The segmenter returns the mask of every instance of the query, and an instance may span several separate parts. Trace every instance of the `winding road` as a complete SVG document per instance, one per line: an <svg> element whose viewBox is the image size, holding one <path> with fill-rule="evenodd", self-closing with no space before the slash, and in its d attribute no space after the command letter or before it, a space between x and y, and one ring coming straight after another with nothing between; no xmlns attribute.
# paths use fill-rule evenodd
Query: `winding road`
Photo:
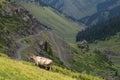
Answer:
<svg viewBox="0 0 120 80"><path fill-rule="evenodd" d="M63 62L65 66L69 68L69 65L67 60L65 58L63 53L62 55L62 51L60 47L57 43L55 39L54 35L52 31L47 31L50 35L51 39L54 44L56 49L56 53L57 55L61 62L62 61ZM20 45L20 47L17 51L17 53L16 51L17 55L16 60L21 60L22 56L22 53L25 48L29 47L29 45L22 43L23 40L28 39L34 37L40 36L40 34L44 31L42 31L37 34L31 35L27 37L23 38L20 39L15 42Z"/></svg>
<svg viewBox="0 0 120 80"><path fill-rule="evenodd" d="M49 31L49 32L51 39L55 46L57 53L58 56L61 62L62 61L63 62L65 66L69 68L69 65L67 60L65 58L63 53L62 55L62 51L61 48L57 43L54 37L54 36L53 32Z"/></svg>
<svg viewBox="0 0 120 80"><path fill-rule="evenodd" d="M28 39L30 38L39 36L43 31L42 31L38 33L33 35L27 36L29 37L22 38L16 41L16 43L20 45L20 47L17 51L16 53L17 55L16 59L19 60L21 60L22 55L21 57L22 53L22 51L26 48L30 46L23 43L22 42L23 40Z"/></svg>

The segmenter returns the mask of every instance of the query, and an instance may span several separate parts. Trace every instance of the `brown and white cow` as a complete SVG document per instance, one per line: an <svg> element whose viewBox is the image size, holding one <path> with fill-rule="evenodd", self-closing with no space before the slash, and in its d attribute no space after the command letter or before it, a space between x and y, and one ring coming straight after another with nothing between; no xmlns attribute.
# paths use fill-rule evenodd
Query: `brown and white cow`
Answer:
<svg viewBox="0 0 120 80"><path fill-rule="evenodd" d="M35 64L41 68L43 68L47 70L49 70L53 64L53 61L50 59L44 57L38 56L32 54L31 56L30 54L30 58L34 60Z"/></svg>

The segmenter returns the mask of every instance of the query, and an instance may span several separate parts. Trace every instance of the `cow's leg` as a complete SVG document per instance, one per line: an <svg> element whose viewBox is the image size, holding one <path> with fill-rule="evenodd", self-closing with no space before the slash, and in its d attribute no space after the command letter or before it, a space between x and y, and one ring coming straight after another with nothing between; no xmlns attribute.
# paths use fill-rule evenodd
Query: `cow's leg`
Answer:
<svg viewBox="0 0 120 80"><path fill-rule="evenodd" d="M45 69L45 66L42 65L41 68Z"/></svg>
<svg viewBox="0 0 120 80"><path fill-rule="evenodd" d="M47 67L47 70L50 70L50 67Z"/></svg>
<svg viewBox="0 0 120 80"><path fill-rule="evenodd" d="M41 67L43 66L39 65L40 68L43 68Z"/></svg>
<svg viewBox="0 0 120 80"><path fill-rule="evenodd" d="M39 63L37 62L34 64L37 66L39 66Z"/></svg>
<svg viewBox="0 0 120 80"><path fill-rule="evenodd" d="M45 66L41 65L39 65L40 68L45 69Z"/></svg>

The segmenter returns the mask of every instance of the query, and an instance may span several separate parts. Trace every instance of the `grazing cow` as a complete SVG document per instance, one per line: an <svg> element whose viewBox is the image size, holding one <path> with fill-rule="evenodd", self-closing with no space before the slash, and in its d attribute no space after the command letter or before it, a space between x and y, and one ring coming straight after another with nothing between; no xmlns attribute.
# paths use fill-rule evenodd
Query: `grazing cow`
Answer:
<svg viewBox="0 0 120 80"><path fill-rule="evenodd" d="M50 59L44 57L38 56L32 54L31 56L30 54L30 58L34 60L36 65L40 67L41 68L48 70L49 70L53 63L54 62Z"/></svg>

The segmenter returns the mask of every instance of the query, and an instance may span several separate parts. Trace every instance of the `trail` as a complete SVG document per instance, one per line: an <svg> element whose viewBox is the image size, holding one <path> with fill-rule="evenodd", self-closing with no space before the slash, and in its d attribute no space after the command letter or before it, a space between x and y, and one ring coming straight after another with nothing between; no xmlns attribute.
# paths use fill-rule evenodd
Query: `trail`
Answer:
<svg viewBox="0 0 120 80"><path fill-rule="evenodd" d="M24 41L22 40L29 39L30 38L39 36L43 31L42 31L37 34L31 35L27 37L22 38L16 41L16 43L20 45L20 47L17 51L17 53L16 51L17 55L16 59L19 60L22 58L22 51L26 48L30 46L21 42ZM62 61L63 62L65 66L69 68L69 65L67 60L65 58L63 53L62 55L62 51L60 47L57 43L54 37L54 35L52 31L48 31L48 32L50 35L51 39L55 46L57 53L58 56L61 62Z"/></svg>
<svg viewBox="0 0 120 80"><path fill-rule="evenodd" d="M16 59L19 60L20 60L22 56L22 51L26 48L30 46L28 45L27 45L21 42L22 41L26 39L27 39L38 36L44 31L42 31L38 33L37 34L31 35L27 37L22 38L16 41L16 43L20 45L20 47L17 51L16 53L17 55Z"/></svg>
<svg viewBox="0 0 120 80"><path fill-rule="evenodd" d="M67 60L65 59L64 54L63 55L60 47L57 43L54 37L54 35L52 31L48 31L50 35L51 39L54 44L57 51L57 54L61 62L62 61L63 62L65 66L69 68L69 65Z"/></svg>

